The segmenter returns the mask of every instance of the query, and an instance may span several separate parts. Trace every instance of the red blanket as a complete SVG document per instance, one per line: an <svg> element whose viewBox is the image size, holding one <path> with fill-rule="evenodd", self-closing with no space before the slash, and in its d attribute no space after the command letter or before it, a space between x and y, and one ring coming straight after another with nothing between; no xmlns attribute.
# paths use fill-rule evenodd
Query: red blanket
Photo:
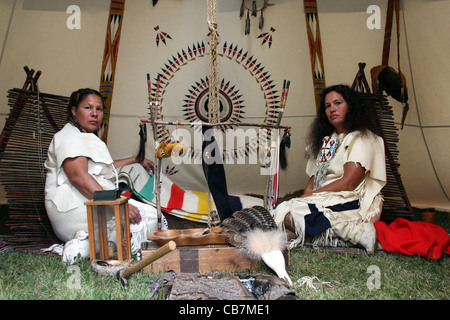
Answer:
<svg viewBox="0 0 450 320"><path fill-rule="evenodd" d="M432 259L440 259L443 253L450 254L450 236L442 227L432 224L420 221L412 222L402 218L398 218L388 225L380 221L374 224L377 231L377 237L385 251L410 255L415 255L419 254L420 256Z"/></svg>

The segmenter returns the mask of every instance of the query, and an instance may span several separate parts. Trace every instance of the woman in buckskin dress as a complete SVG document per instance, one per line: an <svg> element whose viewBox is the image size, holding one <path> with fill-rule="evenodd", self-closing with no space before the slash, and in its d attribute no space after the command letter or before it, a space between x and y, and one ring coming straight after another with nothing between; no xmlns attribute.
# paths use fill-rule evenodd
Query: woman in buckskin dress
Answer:
<svg viewBox="0 0 450 320"><path fill-rule="evenodd" d="M139 164L134 156L119 160L113 160L105 143L96 134L102 122L104 106L103 98L98 91L91 89L80 89L72 93L67 110L70 121L58 132L54 136L48 150L48 157L45 163L47 172L45 190L45 202L46 210L54 231L60 240L67 242L73 239L76 233L80 231L87 231L87 216L85 202L92 198L96 190L112 190L118 188L118 176L116 170L124 166L134 165L147 172L151 172L154 166L152 161L145 159ZM132 236L132 249L134 253L139 247L138 239L145 240L148 232L157 230L157 217L156 208L129 198L129 214Z"/></svg>
<svg viewBox="0 0 450 320"><path fill-rule="evenodd" d="M302 196L279 204L272 213L278 226L285 229L291 247L303 245L306 238L317 244L336 246L339 240L364 247L368 253L374 252L376 243L376 233L373 223L377 221L381 215L382 201L380 192L386 182L386 174L384 141L377 133L375 112L361 95L345 85L335 85L324 90L319 110L310 130L308 147L306 149L309 159L307 163L306 172L310 178Z"/></svg>

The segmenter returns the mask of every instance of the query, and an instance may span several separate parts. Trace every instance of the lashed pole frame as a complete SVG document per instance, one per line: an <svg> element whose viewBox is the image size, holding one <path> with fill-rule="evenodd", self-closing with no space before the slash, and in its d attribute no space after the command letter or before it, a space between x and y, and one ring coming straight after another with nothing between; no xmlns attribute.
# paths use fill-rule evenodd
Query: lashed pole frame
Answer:
<svg viewBox="0 0 450 320"><path fill-rule="evenodd" d="M325 74L321 41L319 24L319 20L316 0L304 0L304 7L308 40L310 51L311 67L312 73L316 107L316 112L319 108L320 102L320 96L325 88Z"/></svg>
<svg viewBox="0 0 450 320"><path fill-rule="evenodd" d="M103 58L100 84L100 88L99 90L103 97L105 102L106 109L104 112L101 129L101 138L106 144L107 140L113 93L115 76L115 72L118 55L119 45L122 26L125 3L125 0L111 0L109 17L108 21L104 52Z"/></svg>

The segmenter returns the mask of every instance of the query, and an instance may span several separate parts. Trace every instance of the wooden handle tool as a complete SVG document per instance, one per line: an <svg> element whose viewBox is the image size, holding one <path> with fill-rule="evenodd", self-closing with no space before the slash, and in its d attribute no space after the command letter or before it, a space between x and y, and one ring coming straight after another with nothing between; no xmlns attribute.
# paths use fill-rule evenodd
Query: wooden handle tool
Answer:
<svg viewBox="0 0 450 320"><path fill-rule="evenodd" d="M128 278L135 273L139 271L151 263L176 249L176 244L174 241L170 241L160 248L153 253L143 259L137 263L125 269L121 270L117 272L117 277L118 279L124 287L128 287Z"/></svg>

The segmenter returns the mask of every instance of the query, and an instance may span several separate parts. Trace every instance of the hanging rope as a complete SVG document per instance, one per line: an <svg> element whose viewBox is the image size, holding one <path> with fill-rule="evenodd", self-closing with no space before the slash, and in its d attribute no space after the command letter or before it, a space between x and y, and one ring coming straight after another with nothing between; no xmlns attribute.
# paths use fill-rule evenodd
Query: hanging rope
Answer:
<svg viewBox="0 0 450 320"><path fill-rule="evenodd" d="M208 118L209 122L216 123L220 122L219 97L219 75L218 56L217 52L218 38L217 30L216 13L216 0L207 0L207 21L209 32L209 41L210 45L209 52L210 56L209 67L209 104Z"/></svg>
<svg viewBox="0 0 450 320"><path fill-rule="evenodd" d="M216 15L216 0L207 0L207 21L209 32L209 54L210 58L209 63L209 89L208 112L208 121L211 123L220 123L219 93L219 72L217 48L218 42ZM208 225L211 229L219 220L217 212L212 210L211 191L208 189ZM217 127L213 127L215 137L215 132Z"/></svg>

